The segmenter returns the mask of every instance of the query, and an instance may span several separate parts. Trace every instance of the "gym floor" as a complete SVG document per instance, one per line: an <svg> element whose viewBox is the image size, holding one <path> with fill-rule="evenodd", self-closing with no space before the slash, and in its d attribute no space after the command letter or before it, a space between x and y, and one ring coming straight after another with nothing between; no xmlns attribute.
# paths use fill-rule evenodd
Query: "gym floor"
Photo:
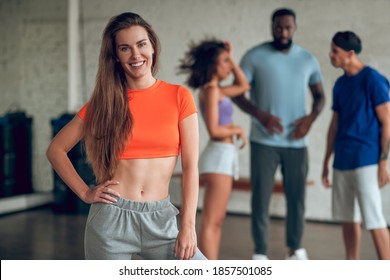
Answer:
<svg viewBox="0 0 390 280"><path fill-rule="evenodd" d="M48 206L0 216L0 259L5 260L80 260L84 258L83 249L83 237L87 214L60 214L53 212L52 208ZM323 223L306 221L305 232L302 243L302 247L306 248L311 260L337 260L344 259L344 250L340 225L331 223ZM250 215L240 215L228 214L224 224L220 252L220 259L229 260L247 260L251 258L253 252L253 248L250 230ZM270 221L269 248L269 259L274 260L281 260L285 258L286 249L284 245L284 219L274 218ZM362 230L361 259L368 260L377 259L374 246L369 232ZM197 224L199 225L200 213L197 213Z"/></svg>

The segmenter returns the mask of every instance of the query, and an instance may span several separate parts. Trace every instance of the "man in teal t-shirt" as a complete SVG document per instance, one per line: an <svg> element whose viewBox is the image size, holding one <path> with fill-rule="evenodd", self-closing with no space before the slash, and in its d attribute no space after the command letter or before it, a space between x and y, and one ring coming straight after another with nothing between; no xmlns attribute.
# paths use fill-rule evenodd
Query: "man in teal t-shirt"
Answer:
<svg viewBox="0 0 390 280"><path fill-rule="evenodd" d="M311 53L291 41L296 30L295 13L289 9L279 9L272 14L272 25L273 41L261 44L249 50L242 59L241 66L251 86L249 101L244 95L234 98L237 105L252 116L250 139L251 143L251 151L252 213L252 233L255 246L253 259L268 259L267 254L269 207L270 200L274 185L274 179L276 170L280 164L283 178L283 186L287 204L286 231L286 244L289 249L286 259L308 259L306 250L300 247L303 233L305 202L305 187L308 167L307 141L306 136L311 126L321 111L325 101L322 83L322 77L318 61ZM309 88L313 98L311 113L306 113L307 104L306 100Z"/></svg>

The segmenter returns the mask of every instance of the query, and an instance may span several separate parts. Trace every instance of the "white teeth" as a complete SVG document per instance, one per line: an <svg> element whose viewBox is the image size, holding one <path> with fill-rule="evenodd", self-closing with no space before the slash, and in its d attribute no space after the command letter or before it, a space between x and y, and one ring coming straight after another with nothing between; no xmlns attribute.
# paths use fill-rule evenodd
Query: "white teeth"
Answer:
<svg viewBox="0 0 390 280"><path fill-rule="evenodd" d="M140 66L145 62L138 62L140 63L131 64L132 67L136 67Z"/></svg>

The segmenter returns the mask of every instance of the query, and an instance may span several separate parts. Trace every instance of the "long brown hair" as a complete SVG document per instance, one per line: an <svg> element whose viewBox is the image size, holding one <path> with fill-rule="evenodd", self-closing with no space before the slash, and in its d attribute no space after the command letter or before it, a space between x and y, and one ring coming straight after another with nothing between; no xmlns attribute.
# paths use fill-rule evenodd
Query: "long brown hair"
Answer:
<svg viewBox="0 0 390 280"><path fill-rule="evenodd" d="M99 64L96 79L95 87L90 98L85 119L84 132L84 142L87 154L87 160L91 165L98 183L108 180L112 178L119 162L119 156L125 148L132 129L133 122L128 102L127 93L126 79L124 71L122 67L116 59L116 35L118 31L134 26L141 26L146 30L154 50L152 65L152 74L155 75L157 71L160 48L160 43L156 34L147 22L137 14L128 12L116 16L110 19L103 33L99 59Z"/></svg>

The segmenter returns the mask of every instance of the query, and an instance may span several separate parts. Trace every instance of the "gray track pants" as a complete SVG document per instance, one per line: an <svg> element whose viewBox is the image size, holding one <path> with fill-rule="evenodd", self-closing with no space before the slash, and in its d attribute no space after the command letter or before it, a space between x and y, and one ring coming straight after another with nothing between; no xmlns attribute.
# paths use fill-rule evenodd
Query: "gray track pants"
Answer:
<svg viewBox="0 0 390 280"><path fill-rule="evenodd" d="M171 205L169 197L163 200L152 202L137 202L119 198L117 202L112 204L106 204L100 203L92 204L87 221L85 233L85 255L86 259L101 259L122 260L131 259L133 254L137 254L144 259L150 259L161 260L165 259L172 260L177 259L174 255L174 249L176 238L178 233L176 216L179 212L177 208ZM198 249L196 254L193 259L206 259Z"/></svg>

